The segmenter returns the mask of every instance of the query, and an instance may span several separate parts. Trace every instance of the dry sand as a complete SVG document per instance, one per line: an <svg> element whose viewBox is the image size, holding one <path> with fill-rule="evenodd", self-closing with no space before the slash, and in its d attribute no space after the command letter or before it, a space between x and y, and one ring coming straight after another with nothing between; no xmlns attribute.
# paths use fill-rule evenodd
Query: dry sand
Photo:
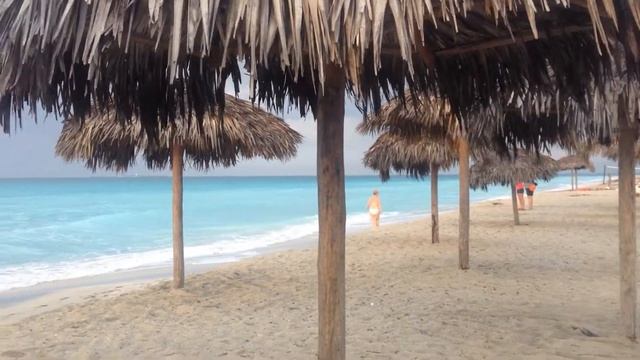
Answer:
<svg viewBox="0 0 640 360"><path fill-rule="evenodd" d="M545 193L536 196L536 209L521 213L522 226L513 227L510 200L482 203L472 207L471 246L471 271L457 270L457 219L455 213L441 216L441 244L430 245L428 221L384 226L379 231L365 231L347 238L347 358L352 359L640 359L640 346L624 338L619 327L618 293L617 192L613 190ZM83 294L86 299L0 327L0 358L87 359L313 359L316 355L316 251L309 249L277 253L221 266L212 272L188 277L186 290L171 291L168 282L154 283L140 290Z"/></svg>

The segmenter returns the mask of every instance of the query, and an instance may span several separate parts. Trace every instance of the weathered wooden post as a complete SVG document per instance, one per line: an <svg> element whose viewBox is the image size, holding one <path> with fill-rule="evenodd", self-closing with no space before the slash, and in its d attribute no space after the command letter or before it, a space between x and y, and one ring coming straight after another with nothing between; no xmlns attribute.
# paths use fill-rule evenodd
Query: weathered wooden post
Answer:
<svg viewBox="0 0 640 360"><path fill-rule="evenodd" d="M517 193L515 185L514 181L513 183L512 181L511 186L512 204L514 220L514 224L516 225L520 225L519 217L519 213L517 199Z"/></svg>
<svg viewBox="0 0 640 360"><path fill-rule="evenodd" d="M571 169L571 191L574 191L576 189L575 182L575 169Z"/></svg>
<svg viewBox="0 0 640 360"><path fill-rule="evenodd" d="M621 313L623 329L626 336L631 339L635 339L637 335L637 294L636 271L637 254L636 235L636 207L635 190L634 151L636 139L637 127L636 120L629 118L627 107L626 97L620 95L618 120L619 138L618 148L619 184L618 192L619 204L619 237Z"/></svg>
<svg viewBox="0 0 640 360"><path fill-rule="evenodd" d="M318 264L317 262L318 280L319 341L318 360L345 360L345 226L346 220L344 170L344 119L345 83L342 69L334 65L325 66L326 81L318 99L317 118L317 172L318 194L319 237Z"/></svg>
<svg viewBox="0 0 640 360"><path fill-rule="evenodd" d="M431 202L432 238L432 243L439 243L439 221L438 198L438 178L439 166L433 163L431 166Z"/></svg>
<svg viewBox="0 0 640 360"><path fill-rule="evenodd" d="M175 142L172 147L172 155L171 159L172 165L172 176L173 206L172 210L173 222L173 288L183 288L185 275L184 258L183 231L183 148L181 144Z"/></svg>
<svg viewBox="0 0 640 360"><path fill-rule="evenodd" d="M459 184L460 188L459 195L459 268L464 270L469 269L469 228L470 216L469 199L470 179L469 156L469 145L465 135L462 135L459 144Z"/></svg>

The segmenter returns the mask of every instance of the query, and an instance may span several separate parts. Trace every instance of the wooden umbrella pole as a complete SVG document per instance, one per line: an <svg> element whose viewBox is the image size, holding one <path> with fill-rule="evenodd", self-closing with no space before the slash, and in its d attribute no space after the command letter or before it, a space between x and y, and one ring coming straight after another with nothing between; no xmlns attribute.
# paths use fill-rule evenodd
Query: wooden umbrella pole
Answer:
<svg viewBox="0 0 640 360"><path fill-rule="evenodd" d="M336 66L325 66L327 77L323 91L319 96L317 112L317 170L318 192L319 236L318 260L317 264L318 274L318 305L319 317L318 360L345 360L345 226L346 220L344 170L344 117L345 85L342 69Z"/></svg>
<svg viewBox="0 0 640 360"><path fill-rule="evenodd" d="M578 171L576 168L575 173L575 186L577 192L578 189Z"/></svg>
<svg viewBox="0 0 640 360"><path fill-rule="evenodd" d="M174 143L172 147L172 161L173 213L173 288L183 288L185 275L184 258L183 231L183 149L182 145L178 143Z"/></svg>
<svg viewBox="0 0 640 360"><path fill-rule="evenodd" d="M571 174L571 191L573 191L573 169L571 169L570 171L569 169L569 174Z"/></svg>
<svg viewBox="0 0 640 360"><path fill-rule="evenodd" d="M571 168L570 173L571 189L572 192L573 190L573 171Z"/></svg>
<svg viewBox="0 0 640 360"><path fill-rule="evenodd" d="M469 156L469 145L467 140L462 136L459 146L459 184L460 188L459 195L459 268L464 270L469 269L469 224L470 220L469 197L470 179Z"/></svg>
<svg viewBox="0 0 640 360"><path fill-rule="evenodd" d="M619 186L618 194L619 206L619 227L620 287L622 323L625 335L631 339L635 339L637 335L637 298L636 265L637 250L636 239L636 221L634 155L636 126L632 125L627 115L626 103L621 95L619 114L619 142L618 146Z"/></svg>
<svg viewBox="0 0 640 360"><path fill-rule="evenodd" d="M570 170L571 178L571 191L574 191L575 190L574 181L574 171L576 170L572 169Z"/></svg>
<svg viewBox="0 0 640 360"><path fill-rule="evenodd" d="M431 167L431 203L432 237L432 243L439 243L439 221L438 198L438 178L439 166L434 164Z"/></svg>
<svg viewBox="0 0 640 360"><path fill-rule="evenodd" d="M520 225L517 198L517 193L516 189L515 184L513 181L511 184L512 204L514 219L514 224L516 225Z"/></svg>

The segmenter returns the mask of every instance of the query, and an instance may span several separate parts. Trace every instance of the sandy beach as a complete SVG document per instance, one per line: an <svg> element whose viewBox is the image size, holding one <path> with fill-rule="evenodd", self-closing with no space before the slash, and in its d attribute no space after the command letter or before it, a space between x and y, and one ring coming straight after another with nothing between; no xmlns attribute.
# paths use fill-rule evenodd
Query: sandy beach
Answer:
<svg viewBox="0 0 640 360"><path fill-rule="evenodd" d="M441 216L441 244L431 245L428 219L406 224L387 225L376 231L364 231L347 237L347 358L356 359L640 359L640 345L624 338L619 327L618 284L617 191L613 190L542 193L536 196L536 209L520 213L523 226L513 226L510 199L473 204L471 215L471 270L457 270L457 215L452 212ZM47 306L31 303L8 306L0 312L0 358L49 359L313 359L316 355L316 252L315 248L284 251L220 266L209 272L188 277L185 290L171 290L168 282L67 290L45 299Z"/></svg>

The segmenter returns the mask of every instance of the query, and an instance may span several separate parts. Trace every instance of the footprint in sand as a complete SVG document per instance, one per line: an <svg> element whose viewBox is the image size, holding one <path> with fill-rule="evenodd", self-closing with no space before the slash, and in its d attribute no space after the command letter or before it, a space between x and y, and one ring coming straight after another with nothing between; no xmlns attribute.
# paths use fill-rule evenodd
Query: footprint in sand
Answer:
<svg viewBox="0 0 640 360"><path fill-rule="evenodd" d="M13 358L21 358L25 356L26 354L22 352L18 351L10 350L8 351L7 351L0 353L0 356L4 357Z"/></svg>

